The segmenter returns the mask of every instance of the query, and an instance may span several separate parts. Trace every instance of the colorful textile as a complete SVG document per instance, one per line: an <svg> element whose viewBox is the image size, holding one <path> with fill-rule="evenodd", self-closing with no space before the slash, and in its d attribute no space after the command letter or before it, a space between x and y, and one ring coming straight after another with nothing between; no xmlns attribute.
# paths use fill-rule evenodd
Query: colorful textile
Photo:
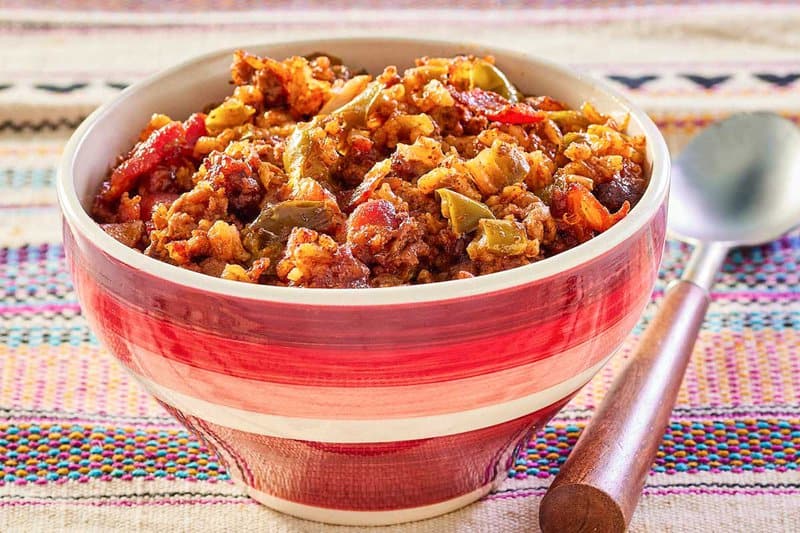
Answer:
<svg viewBox="0 0 800 533"><path fill-rule="evenodd" d="M695 132L735 110L774 109L800 124L800 6L790 1L763 2L699 0L684 2L560 1L468 3L469 9L452 9L447 2L275 2L265 11L261 2L184 1L175 3L108 1L0 1L0 360L0 531L320 531L328 528L282 515L257 505L231 483L221 464L136 384L98 343L82 317L65 264L54 188L55 168L64 142L81 118L132 82L189 56L220 47L262 41L375 34L464 39L546 55L604 79L649 110L676 153ZM800 231L772 243L732 253L718 277L710 308L660 451L632 525L632 531L800 531ZM538 501L654 312L667 283L679 276L690 250L686 245L668 242L653 302L620 352L549 426L522 448L505 484L473 506L440 518L377 531L535 531Z"/></svg>

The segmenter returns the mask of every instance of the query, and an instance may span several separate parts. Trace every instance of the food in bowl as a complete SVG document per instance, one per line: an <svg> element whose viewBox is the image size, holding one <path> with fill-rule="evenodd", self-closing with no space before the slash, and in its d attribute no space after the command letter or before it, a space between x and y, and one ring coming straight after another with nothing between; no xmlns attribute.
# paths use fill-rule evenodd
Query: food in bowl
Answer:
<svg viewBox="0 0 800 533"><path fill-rule="evenodd" d="M221 102L231 93L227 70L233 50L224 50L191 60L134 85L91 115L66 144L56 182L64 219L64 248L83 315L104 346L154 397L216 452L233 480L269 507L311 520L354 525L389 524L434 516L468 505L507 479L517 450L595 374L634 327L652 292L664 243L669 177L669 154L661 134L646 114L602 83L525 54L469 44L390 38L367 38L266 44L251 48L258 55L276 57L302 56L322 49L370 72L381 72L387 63L412 68L415 56L491 55L523 93L552 95L575 109L588 99L604 114L630 117L627 132L646 137L647 188L633 210L609 230L550 259L472 279L374 289L317 289L236 283L158 261L114 241L90 216L101 177L137 135L140 121L156 111L186 118L210 101Z"/></svg>
<svg viewBox="0 0 800 533"><path fill-rule="evenodd" d="M524 96L488 56L423 57L402 73L393 65L374 78L357 72L328 55L293 56L281 61L240 51L235 52L230 74L236 89L222 102L181 122L164 115L154 115L131 151L113 168L95 198L92 214L106 232L128 246L164 262L225 279L281 286L341 288L383 287L469 278L537 262L587 241L624 218L641 197L647 185L644 137L626 134L627 119L600 114L589 102L574 110L548 95Z"/></svg>

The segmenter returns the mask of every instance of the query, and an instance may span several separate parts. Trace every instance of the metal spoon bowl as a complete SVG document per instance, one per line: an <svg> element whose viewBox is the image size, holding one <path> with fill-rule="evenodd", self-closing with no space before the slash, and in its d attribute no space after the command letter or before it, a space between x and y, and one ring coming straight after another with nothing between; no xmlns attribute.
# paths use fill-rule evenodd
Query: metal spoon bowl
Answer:
<svg viewBox="0 0 800 533"><path fill-rule="evenodd" d="M736 115L710 126L694 138L675 161L671 177L670 211L668 224L670 233L681 240L693 242L722 242L732 246L754 245L773 240L798 224L800 213L800 132L792 122L771 113L749 113Z"/></svg>
<svg viewBox="0 0 800 533"><path fill-rule="evenodd" d="M657 314L644 333L635 353L611 388L542 501L538 520L544 533L595 532L622 532L627 528L666 427L697 336L709 304L709 290L729 250L734 246L757 245L777 238L800 223L800 132L791 122L769 113L738 114L713 125L694 138L673 165L668 227L672 235L696 245L680 280L670 284Z"/></svg>
<svg viewBox="0 0 800 533"><path fill-rule="evenodd" d="M668 227L671 236L695 244L695 248L681 278L708 290L713 284L716 274L730 249L739 246L750 246L774 240L800 223L800 132L792 122L774 114L761 112L734 115L711 126L692 139L673 165Z"/></svg>

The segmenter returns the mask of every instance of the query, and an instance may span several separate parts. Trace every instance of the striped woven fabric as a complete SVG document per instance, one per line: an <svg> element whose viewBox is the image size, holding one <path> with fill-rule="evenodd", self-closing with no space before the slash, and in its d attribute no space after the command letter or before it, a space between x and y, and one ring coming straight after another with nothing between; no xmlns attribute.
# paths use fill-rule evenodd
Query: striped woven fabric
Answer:
<svg viewBox="0 0 800 533"><path fill-rule="evenodd" d="M67 137L87 113L131 83L184 58L219 47L263 41L377 34L463 39L538 53L608 80L651 113L675 153L699 129L735 110L772 109L800 123L800 6L788 0L771 2L574 0L519 2L471 2L459 10L442 1L278 1L263 11L261 2L183 1L172 3L113 0L26 2L0 1L0 363L0 531L162 531L318 531L322 526L280 515L251 501L232 482L214 455L179 425L112 360L83 320L65 264L54 187L54 168ZM800 231L767 245L731 253L721 275L674 413L631 528L635 531L800 531ZM503 486L472 506L440 518L378 531L536 531L538 501L653 313L666 284L680 275L689 247L669 241L653 302L620 352L559 416L521 450Z"/></svg>

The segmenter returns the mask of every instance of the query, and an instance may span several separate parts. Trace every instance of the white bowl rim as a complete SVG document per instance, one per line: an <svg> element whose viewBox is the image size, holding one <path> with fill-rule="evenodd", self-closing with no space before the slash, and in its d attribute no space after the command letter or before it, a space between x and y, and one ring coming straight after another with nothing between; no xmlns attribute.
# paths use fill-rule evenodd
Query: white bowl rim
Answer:
<svg viewBox="0 0 800 533"><path fill-rule="evenodd" d="M524 52L477 43L456 43L452 41L398 37L359 37L355 38L312 39L244 45L217 50L188 59L134 84L90 114L73 134L65 147L57 172L57 194L64 218L73 231L78 231L111 257L128 266L171 283L202 291L236 298L304 305L340 306L397 305L454 299L506 290L572 270L599 257L625 241L644 227L666 199L669 187L670 161L668 149L660 132L648 115L603 81ZM625 218L608 230L586 242L552 257L532 264L473 278L424 284L381 288L333 289L286 287L252 284L218 278L180 268L147 256L122 244L105 232L83 208L74 185L72 170L75 158L87 132L103 116L124 103L126 95L158 83L163 77L240 49L274 46L323 49L326 44L368 44L373 43L441 46L459 44L498 52L516 60L534 63L598 88L629 113L641 126L653 155L650 179L647 189L638 203Z"/></svg>

